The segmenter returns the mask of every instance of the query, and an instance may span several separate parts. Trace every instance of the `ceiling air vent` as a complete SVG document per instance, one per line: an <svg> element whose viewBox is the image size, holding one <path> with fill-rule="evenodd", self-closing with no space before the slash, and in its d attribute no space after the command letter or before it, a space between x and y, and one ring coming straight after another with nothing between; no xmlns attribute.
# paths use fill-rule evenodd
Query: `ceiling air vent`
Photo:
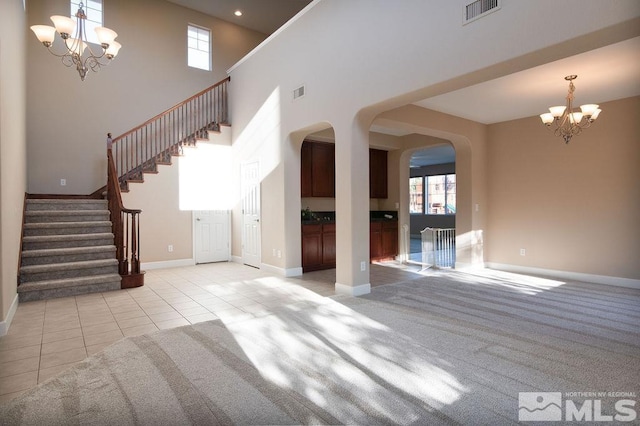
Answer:
<svg viewBox="0 0 640 426"><path fill-rule="evenodd" d="M465 24L473 21L487 15L500 9L501 0L476 0L464 6L463 13L463 24Z"/></svg>
<svg viewBox="0 0 640 426"><path fill-rule="evenodd" d="M293 99L297 99L304 96L305 94L305 86L303 85L293 90Z"/></svg>

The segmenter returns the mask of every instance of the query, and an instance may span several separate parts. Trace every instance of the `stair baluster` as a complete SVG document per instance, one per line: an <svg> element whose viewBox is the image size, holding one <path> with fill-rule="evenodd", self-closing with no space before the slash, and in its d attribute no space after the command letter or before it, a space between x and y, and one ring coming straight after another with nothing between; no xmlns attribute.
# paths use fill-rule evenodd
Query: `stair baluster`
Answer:
<svg viewBox="0 0 640 426"><path fill-rule="evenodd" d="M229 124L228 102L227 97L227 86L230 81L228 77L169 109L131 130L113 139L113 153L117 176L121 189L126 191L128 187L128 181L142 181L144 172L155 171L158 163L167 163L171 155L181 155L183 146L193 146L199 138L206 137L207 130L219 130L220 124Z"/></svg>
<svg viewBox="0 0 640 426"><path fill-rule="evenodd" d="M120 185L118 181L116 169L111 150L107 150L108 165L107 197L112 225L112 231L115 237L116 255L118 262L118 270L122 279L121 284L121 288L129 288L142 286L144 282L144 272L140 272L140 264L138 247L139 241L139 228L137 219L142 210L136 209L129 209L124 207L121 198Z"/></svg>

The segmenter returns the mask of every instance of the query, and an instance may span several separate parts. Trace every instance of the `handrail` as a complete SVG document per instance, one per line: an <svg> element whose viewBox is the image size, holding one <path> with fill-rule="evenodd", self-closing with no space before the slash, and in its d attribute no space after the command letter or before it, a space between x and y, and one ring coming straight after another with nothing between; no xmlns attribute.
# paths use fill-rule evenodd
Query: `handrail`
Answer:
<svg viewBox="0 0 640 426"><path fill-rule="evenodd" d="M229 76L208 88L203 90L150 119L138 126L113 139L112 148L116 173L121 187L126 186L126 181L135 180L141 181L143 172L148 171L154 171L158 163L170 162L170 156L181 153L182 146L195 144L196 139L206 137L206 132L210 130L219 130L220 124L229 124L228 91Z"/></svg>
<svg viewBox="0 0 640 426"><path fill-rule="evenodd" d="M175 110L184 105L190 101L206 93L227 82L230 82L231 78L230 76L217 83L199 92L187 99L160 113L136 127L113 139L114 144L118 142L122 138L128 134L136 131L142 128L146 125Z"/></svg>
<svg viewBox="0 0 640 426"><path fill-rule="evenodd" d="M116 255L118 262L118 270L123 279L127 276L140 274L139 245L139 221L138 217L142 211L138 209L129 209L124 207L122 201L120 187L117 176L115 164L113 158L112 150L108 149L107 152L108 166L107 181L107 197L112 225L112 231L114 235L114 243L116 246Z"/></svg>

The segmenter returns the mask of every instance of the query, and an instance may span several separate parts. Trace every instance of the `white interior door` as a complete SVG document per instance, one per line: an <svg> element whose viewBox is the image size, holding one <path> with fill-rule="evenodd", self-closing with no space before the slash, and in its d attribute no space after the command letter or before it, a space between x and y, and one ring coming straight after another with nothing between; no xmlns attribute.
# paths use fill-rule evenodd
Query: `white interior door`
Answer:
<svg viewBox="0 0 640 426"><path fill-rule="evenodd" d="M230 216L228 211L223 210L205 211L198 210L194 212L195 255L195 263L208 263L213 262L228 261L230 256L229 231L230 230L229 221Z"/></svg>
<svg viewBox="0 0 640 426"><path fill-rule="evenodd" d="M244 264L259 268L261 263L260 242L261 229L260 226L260 189L259 162L254 162L242 164L241 173L242 197L242 224L243 228L242 239L242 260Z"/></svg>

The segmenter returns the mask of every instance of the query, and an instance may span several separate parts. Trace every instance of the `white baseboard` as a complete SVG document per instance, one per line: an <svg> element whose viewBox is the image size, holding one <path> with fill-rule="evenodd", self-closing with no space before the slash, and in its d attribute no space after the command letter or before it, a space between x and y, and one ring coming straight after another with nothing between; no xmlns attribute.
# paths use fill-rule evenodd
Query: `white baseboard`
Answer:
<svg viewBox="0 0 640 426"><path fill-rule="evenodd" d="M462 270L460 271L469 270L473 270L482 269L486 267L487 266L483 263L476 263L460 262L456 261L454 267L455 270Z"/></svg>
<svg viewBox="0 0 640 426"><path fill-rule="evenodd" d="M240 256L236 256L232 255L231 257L231 261L235 263L242 264L242 257Z"/></svg>
<svg viewBox="0 0 640 426"><path fill-rule="evenodd" d="M0 337L7 334L13 318L17 309L18 305L18 294L16 294L12 302L6 317L4 320L0 321Z"/></svg>
<svg viewBox="0 0 640 426"><path fill-rule="evenodd" d="M351 286L335 282L335 290L336 294L339 294L353 296L359 296L371 293L371 285L368 283L355 286Z"/></svg>
<svg viewBox="0 0 640 426"><path fill-rule="evenodd" d="M282 268L272 265L264 263L261 263L260 268L262 271L273 273L285 277L292 277L301 276L303 272L301 267L291 268Z"/></svg>
<svg viewBox="0 0 640 426"><path fill-rule="evenodd" d="M195 266L195 259L178 259L176 260L165 261L149 262L145 262L141 263L141 269L144 270L162 269L169 268L189 266Z"/></svg>
<svg viewBox="0 0 640 426"><path fill-rule="evenodd" d="M640 280L618 277L589 274L568 271L554 270L497 263L487 262L485 267L492 269L501 270L509 272L549 276L559 278L577 281L631 288L640 289Z"/></svg>

